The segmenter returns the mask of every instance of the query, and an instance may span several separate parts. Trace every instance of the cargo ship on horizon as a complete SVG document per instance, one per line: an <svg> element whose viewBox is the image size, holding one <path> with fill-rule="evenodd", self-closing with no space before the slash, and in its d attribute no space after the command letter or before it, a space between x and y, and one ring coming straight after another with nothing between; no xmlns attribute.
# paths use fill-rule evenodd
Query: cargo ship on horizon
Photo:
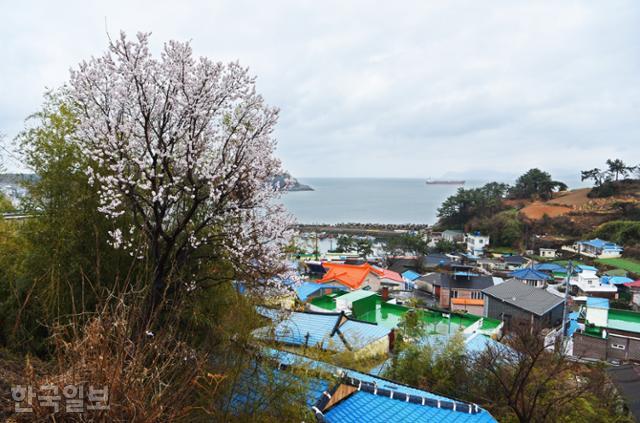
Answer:
<svg viewBox="0 0 640 423"><path fill-rule="evenodd" d="M464 180L436 180L429 178L426 182L427 185L464 185L466 181Z"/></svg>

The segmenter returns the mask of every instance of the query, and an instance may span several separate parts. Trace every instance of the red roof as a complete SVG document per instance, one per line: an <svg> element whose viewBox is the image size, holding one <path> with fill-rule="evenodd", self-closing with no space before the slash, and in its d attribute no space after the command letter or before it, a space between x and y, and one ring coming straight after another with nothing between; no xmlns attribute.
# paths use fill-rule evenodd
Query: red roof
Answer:
<svg viewBox="0 0 640 423"><path fill-rule="evenodd" d="M640 280L639 280L632 282L624 283L625 286L635 288L640 288Z"/></svg>
<svg viewBox="0 0 640 423"><path fill-rule="evenodd" d="M404 282L402 276L398 273L394 271L387 269L381 269L377 268L383 272L381 276L383 278L398 282Z"/></svg>
<svg viewBox="0 0 640 423"><path fill-rule="evenodd" d="M320 283L324 283L332 281L338 282L352 289L358 289L365 279L368 274L372 272L381 277L384 273L383 269L378 269L366 263L359 265L340 264L336 263L324 262L323 266L328 269L324 276L316 282Z"/></svg>

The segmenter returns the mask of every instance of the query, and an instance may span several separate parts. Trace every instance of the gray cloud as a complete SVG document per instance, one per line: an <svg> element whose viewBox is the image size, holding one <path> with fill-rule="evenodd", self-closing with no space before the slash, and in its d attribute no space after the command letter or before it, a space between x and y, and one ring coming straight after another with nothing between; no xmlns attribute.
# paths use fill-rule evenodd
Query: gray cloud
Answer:
<svg viewBox="0 0 640 423"><path fill-rule="evenodd" d="M633 163L640 161L640 2L568 2L458 1L450 2L398 1L375 5L370 2L312 1L194 1L188 2L116 0L95 5L80 1L52 2L23 1L0 6L0 76L0 131L12 138L22 127L24 118L38 109L45 87L57 87L66 81L69 68L90 55L100 54L106 46L105 22L110 33L152 31L155 48L170 38L192 40L195 53L221 60L240 60L258 76L258 85L268 102L283 109L277 132L279 156L294 176L389 176L422 177L430 175L476 173L515 174L535 165L563 174L602 164L607 157L620 157Z"/></svg>

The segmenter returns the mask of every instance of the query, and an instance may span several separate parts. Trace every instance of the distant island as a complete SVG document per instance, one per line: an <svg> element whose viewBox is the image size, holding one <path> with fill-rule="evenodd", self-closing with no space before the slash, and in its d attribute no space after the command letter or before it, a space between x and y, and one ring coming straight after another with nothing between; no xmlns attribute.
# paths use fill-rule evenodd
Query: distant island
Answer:
<svg viewBox="0 0 640 423"><path fill-rule="evenodd" d="M286 191L292 192L299 191L315 191L312 187L308 185L300 183L297 179L293 177L287 172L276 176L273 181L273 185Z"/></svg>

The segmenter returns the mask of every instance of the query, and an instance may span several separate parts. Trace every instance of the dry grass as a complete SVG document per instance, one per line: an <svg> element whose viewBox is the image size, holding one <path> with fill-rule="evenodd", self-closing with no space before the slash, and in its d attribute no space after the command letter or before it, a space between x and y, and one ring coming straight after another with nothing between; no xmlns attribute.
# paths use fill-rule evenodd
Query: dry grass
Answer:
<svg viewBox="0 0 640 423"><path fill-rule="evenodd" d="M43 374L37 374L28 362L21 382L36 387L47 385L56 385L61 395L65 386L70 385L83 386L85 395L84 406L89 405L87 395L90 385L97 388L108 387L108 409L77 413L67 412L64 396L57 412L51 407L42 407L36 400L31 414L16 417L32 421L117 421L146 422L188 420L192 413L212 413L212 411L194 405L203 394L213 397L223 377L206 373L206 358L176 338L175 325L169 324L158 333L134 337L132 330L133 322L141 315L138 307L126 307L124 301L117 301L113 306L107 307L80 327L72 326L55 328L54 337L56 356L54 368Z"/></svg>

